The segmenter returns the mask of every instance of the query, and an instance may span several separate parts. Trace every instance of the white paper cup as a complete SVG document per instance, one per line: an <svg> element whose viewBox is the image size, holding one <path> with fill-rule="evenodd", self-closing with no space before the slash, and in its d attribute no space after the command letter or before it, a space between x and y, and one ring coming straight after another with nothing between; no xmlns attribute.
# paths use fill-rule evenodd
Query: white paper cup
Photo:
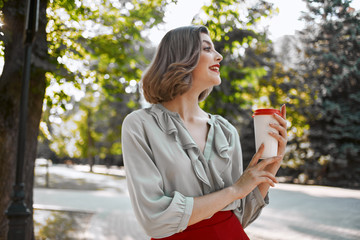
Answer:
<svg viewBox="0 0 360 240"><path fill-rule="evenodd" d="M278 124L277 120L273 116L274 113L280 114L280 110L274 109L256 109L253 115L254 121L255 138L256 148L257 152L262 143L264 143L264 151L261 157L263 159L277 156L278 148L278 141L273 137L269 135L269 132L279 132L275 129L269 126L270 123L274 123Z"/></svg>

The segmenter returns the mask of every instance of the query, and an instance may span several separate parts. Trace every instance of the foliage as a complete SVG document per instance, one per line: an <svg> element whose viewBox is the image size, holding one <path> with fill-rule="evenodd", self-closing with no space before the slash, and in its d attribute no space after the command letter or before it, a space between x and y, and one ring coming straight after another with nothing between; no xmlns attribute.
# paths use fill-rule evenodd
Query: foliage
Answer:
<svg viewBox="0 0 360 240"><path fill-rule="evenodd" d="M207 111L226 117L239 129L242 141L244 161L250 160L255 151L253 131L252 110L258 107L271 107L278 108L286 102L289 124L289 142L285 165L304 172L312 179L351 177L358 173L359 139L359 68L359 15L348 6L350 2L345 0L330 1L308 0L309 13L303 17L309 23L300 40L305 43L306 55L300 59L303 63L287 64L292 59L288 53L276 56L272 43L258 23L277 12L273 5L264 0L252 1L220 0L203 7L202 12L194 18L193 23L207 25L216 48L224 57L221 68L222 84L214 88L212 94L200 105ZM137 84L143 70L148 63L144 33L161 22L167 1L126 1L119 3L109 0L98 1L54 1L49 2L47 34L51 59L47 64L48 87L44 107L44 121L42 125L50 134L41 134L59 155L93 159L93 157L114 159L121 154L120 132L122 120L128 112L139 106L140 96ZM283 53L292 48L290 41L284 40ZM296 44L297 55L303 48ZM349 176L345 173L350 167L352 172ZM76 148L70 152L69 146Z"/></svg>
<svg viewBox="0 0 360 240"><path fill-rule="evenodd" d="M54 211L46 220L45 223L36 222L36 228L38 230L36 234L36 239L42 240L51 239L55 240L76 239L83 239L83 234L86 230L87 225L92 217L92 213L80 212L58 212ZM35 210L35 215L39 211L40 213L45 211L39 210Z"/></svg>
<svg viewBox="0 0 360 240"><path fill-rule="evenodd" d="M350 7L351 0L324 1L320 0L308 0L307 5L309 12L302 17L309 23L303 33L302 38L305 44L306 60L303 65L303 74L305 83L313 90L312 95L313 103L311 107L307 108L308 120L310 127L310 138L311 146L314 150L314 155L308 164L319 167L321 171L311 173L316 176L325 175L325 181L335 182L341 179L346 181L354 186L359 184L360 163L359 159L360 151L360 44L360 12ZM342 186L347 182L337 182Z"/></svg>
<svg viewBox="0 0 360 240"><path fill-rule="evenodd" d="M136 81L140 79L142 71L149 60L145 56L144 52L146 48L144 42L145 32L163 21L164 8L169 1L124 1L120 2L108 0L100 1L60 1L52 0L48 6L47 13L49 21L47 27L49 47L49 53L51 57L52 71L47 74L49 85L44 106L45 117L43 120L52 136L51 145L58 155L93 159L95 155L102 158L121 155L120 132L122 119L133 109L139 106L139 98ZM74 116L77 120L73 120Z"/></svg>
<svg viewBox="0 0 360 240"><path fill-rule="evenodd" d="M70 239L69 234L71 232L75 230L74 227L75 223L73 218L69 218L65 216L58 214L53 214L46 222L44 227L39 230L38 237L40 239Z"/></svg>
<svg viewBox="0 0 360 240"><path fill-rule="evenodd" d="M206 110L223 115L239 128L242 141L244 160L249 160L255 151L253 141L252 109L259 107L279 107L286 102L289 125L289 141L284 166L296 169L297 173L305 172L308 178L320 183L324 183L335 176L348 180L353 175L345 176L345 171L335 174L335 169L342 165L356 167L352 169L357 176L359 149L358 131L359 123L358 104L353 103L358 101L359 81L358 71L359 59L359 15L354 13L348 6L349 1L324 1L309 1L310 14L306 17L309 27L302 38L294 37L295 44L287 42L281 46L283 50L294 49L296 58L288 54L276 56L273 47L273 43L267 39L266 32L259 31L257 23L274 12L272 6L264 1L256 1L254 7L239 1L213 1L210 5L203 8L207 16L195 21L206 25L210 30L215 46L224 56L221 70L222 84L214 89L212 93L202 105ZM307 41L306 56L299 55L304 50L299 41ZM251 11L240 12L246 6ZM353 179L353 187L359 181ZM290 65L286 60L294 61Z"/></svg>
<svg viewBox="0 0 360 240"><path fill-rule="evenodd" d="M265 1L255 1L251 3L240 1L214 1L203 9L208 16L202 20L194 20L207 26L214 41L215 48L220 51L224 58L221 64L221 72L222 82L220 86L215 87L211 94L202 105L206 110L223 115L239 128L242 141L244 160L249 161L255 152L252 113L252 109L260 107L268 107L279 108L282 104L287 103L288 118L292 125L289 132L293 139L302 135L306 127L305 118L301 116L295 110L300 100L297 96L300 90L296 81L298 77L294 70L286 70L276 57L273 50L272 43L267 37L266 31L259 29L258 23L264 18L269 17L276 12L272 4ZM289 154L288 158L290 166L296 161L292 158L297 154ZM296 146L288 149L292 152L296 151ZM303 98L308 98L306 94Z"/></svg>

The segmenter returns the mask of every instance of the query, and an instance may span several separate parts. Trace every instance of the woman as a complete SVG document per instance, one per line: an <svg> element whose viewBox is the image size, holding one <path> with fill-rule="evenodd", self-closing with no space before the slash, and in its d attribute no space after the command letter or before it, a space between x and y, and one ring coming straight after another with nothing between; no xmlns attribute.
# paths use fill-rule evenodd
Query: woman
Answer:
<svg viewBox="0 0 360 240"><path fill-rule="evenodd" d="M153 104L150 108L135 111L127 116L122 126L122 147L129 191L136 217L148 235L155 239L249 239L243 229L258 217L262 208L268 203L267 191L277 182L275 176L285 152L286 136L285 105L281 110L282 116L274 115L279 124L272 126L280 132L272 135L279 141L279 151L277 157L267 159L257 163L264 149L263 145L254 156L247 169L243 172L242 154L239 137L235 128L226 120L220 116L206 113L199 106L199 101L205 99L213 87L221 83L219 70L222 57L215 49L205 26L190 26L178 28L168 32L161 41L154 59L142 79L143 92L147 101Z"/></svg>

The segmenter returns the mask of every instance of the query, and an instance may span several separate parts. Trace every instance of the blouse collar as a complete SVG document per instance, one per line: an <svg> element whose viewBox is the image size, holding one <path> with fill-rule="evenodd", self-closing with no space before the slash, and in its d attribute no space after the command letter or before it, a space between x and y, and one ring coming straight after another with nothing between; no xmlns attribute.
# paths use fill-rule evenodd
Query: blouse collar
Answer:
<svg viewBox="0 0 360 240"><path fill-rule="evenodd" d="M221 175L226 169L216 169L211 159L205 159L204 155L201 152L188 131L187 131L179 114L171 111L166 108L161 104L156 104L147 109L149 113L153 116L159 127L163 132L173 136L176 141L180 144L190 159L195 173L198 179L204 183L204 188L205 192L209 192L220 189L224 186ZM235 143L232 140L232 133L227 120L217 115L209 114L209 123L212 129L208 130L212 132L212 142L211 144L217 154L227 163L226 168L230 166L231 160L228 153L229 147Z"/></svg>

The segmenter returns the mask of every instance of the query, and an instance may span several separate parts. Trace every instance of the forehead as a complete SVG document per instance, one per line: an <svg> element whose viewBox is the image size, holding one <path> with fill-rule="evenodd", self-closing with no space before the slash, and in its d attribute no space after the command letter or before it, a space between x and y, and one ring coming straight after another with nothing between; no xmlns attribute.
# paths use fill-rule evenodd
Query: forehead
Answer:
<svg viewBox="0 0 360 240"><path fill-rule="evenodd" d="M207 43L211 45L213 45L212 41L209 35L205 33L201 33L200 38L202 43Z"/></svg>

